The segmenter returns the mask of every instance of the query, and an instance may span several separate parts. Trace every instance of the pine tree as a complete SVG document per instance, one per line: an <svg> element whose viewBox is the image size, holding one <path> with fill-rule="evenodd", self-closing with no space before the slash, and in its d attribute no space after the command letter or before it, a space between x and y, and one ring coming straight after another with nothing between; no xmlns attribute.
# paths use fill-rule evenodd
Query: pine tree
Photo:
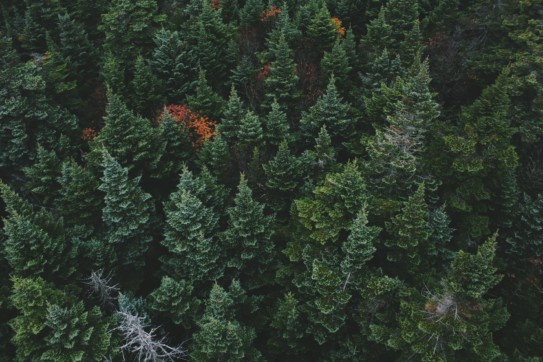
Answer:
<svg viewBox="0 0 543 362"><path fill-rule="evenodd" d="M308 112L304 113L300 122L300 128L307 142L313 142L317 137L322 126L326 126L336 146L339 141L344 139L354 131L355 121L349 114L349 104L345 103L339 94L335 85L335 78L331 77L329 83L323 96L318 100L316 104L312 106Z"/></svg>
<svg viewBox="0 0 543 362"><path fill-rule="evenodd" d="M102 218L106 228L107 242L114 247L122 266L131 270L142 268L145 264L144 255L152 238L150 234L150 226L151 216L154 212L154 205L150 195L143 192L139 185L141 177L129 178L127 168L123 168L107 151L103 151L103 175L99 189L105 193L105 200Z"/></svg>
<svg viewBox="0 0 543 362"><path fill-rule="evenodd" d="M221 136L220 126L217 130L218 134L211 140L207 140L204 144L200 152L199 159L200 163L208 167L209 171L222 180L228 180L232 170L232 158L228 144L225 139Z"/></svg>
<svg viewBox="0 0 543 362"><path fill-rule="evenodd" d="M154 116L159 108L162 106L162 92L159 86L159 82L158 80L151 70L145 59L141 55L137 57L134 68L134 76L130 85L131 92L130 102L131 108L140 114L146 116Z"/></svg>
<svg viewBox="0 0 543 362"><path fill-rule="evenodd" d="M307 35L315 41L317 49L324 51L329 51L332 47L338 35L331 18L330 13L325 3L321 2L319 9L307 26Z"/></svg>
<svg viewBox="0 0 543 362"><path fill-rule="evenodd" d="M385 223L387 230L391 237L385 244L391 249L387 256L389 260L406 264L407 269L414 277L419 270L420 264L428 259L427 251L428 245L428 240L431 234L431 230L429 224L429 214L428 207L424 199L425 191L425 184L421 183L414 195L404 202L401 212L392 218L390 222Z"/></svg>
<svg viewBox="0 0 543 362"><path fill-rule="evenodd" d="M220 127L221 133L224 138L228 143L232 145L237 142L237 137L242 120L246 112L244 108L243 104L234 87L232 85L229 98L222 116Z"/></svg>
<svg viewBox="0 0 543 362"><path fill-rule="evenodd" d="M110 3L108 11L102 14L102 22L99 29L104 32L105 36L104 47L113 54L124 64L131 64L136 57L139 49L148 49L152 39L152 35L157 26L164 20L164 15L157 15L157 5L156 0L139 0L129 3L123 0L115 0Z"/></svg>
<svg viewBox="0 0 543 362"><path fill-rule="evenodd" d="M169 200L164 206L166 217L166 226L162 243L168 249L169 253L163 260L166 270L175 278L187 277L192 281L209 281L214 280L222 275L222 249L215 235L218 219L212 209L204 206L200 200L186 188L182 178L177 190L171 195Z"/></svg>
<svg viewBox="0 0 543 362"><path fill-rule="evenodd" d="M296 72L296 65L293 60L292 54L285 37L284 33L281 33L276 48L272 54L273 58L268 76L265 80L265 106L269 108L275 99L281 106L290 111L294 110L295 103L299 96L296 86L298 79Z"/></svg>
<svg viewBox="0 0 543 362"><path fill-rule="evenodd" d="M66 161L62 164L61 171L57 181L60 185L59 193L59 197L56 204L67 225L71 226L90 225L96 225L100 219L100 215L103 204L102 198L98 190L99 184L97 179L91 171L71 160Z"/></svg>
<svg viewBox="0 0 543 362"><path fill-rule="evenodd" d="M9 217L4 222L4 231L6 238L3 244L3 250L6 259L13 271L14 275L25 277L46 277L50 280L61 280L65 281L72 277L75 271L74 261L76 249L67 236L64 229L63 221L44 209L43 208L35 212L32 206L4 184L0 182L0 189Z"/></svg>
<svg viewBox="0 0 543 362"><path fill-rule="evenodd" d="M211 290L209 298L206 304L206 309L203 316L198 323L199 327L199 331L194 335L191 357L194 361L226 360L230 361L257 360L261 359L260 353L253 347L253 342L256 336L254 330L241 324L237 319L234 313L235 301L230 294L217 284L214 284Z"/></svg>
<svg viewBox="0 0 543 362"><path fill-rule="evenodd" d="M367 213L365 209L362 209L358 214L352 224L348 238L342 245L342 250L346 257L341 263L341 267L343 272L348 275L358 272L366 268L366 263L373 258L376 249L375 244L381 228L374 226L368 226Z"/></svg>
<svg viewBox="0 0 543 362"><path fill-rule="evenodd" d="M94 140L92 144L92 152L86 157L96 165L102 160L101 156L103 152L101 148L105 148L123 167L127 167L129 171L141 172L142 171L155 171L158 166L160 155L160 148L159 144L160 140L158 130L154 128L148 120L133 114L119 96L109 92L108 99L108 103L106 108L105 125L99 134Z"/></svg>
<svg viewBox="0 0 543 362"><path fill-rule="evenodd" d="M60 186L57 180L60 174L61 166L62 162L53 150L49 151L40 145L38 145L36 159L33 165L24 169L25 175L27 179L26 187L36 196L37 196L44 205L51 205L54 200L58 197L58 193Z"/></svg>
<svg viewBox="0 0 543 362"><path fill-rule="evenodd" d="M325 174L328 172L332 171L336 164L335 150L332 145L332 141L330 136L325 125L323 125L320 130L315 142L316 142L315 146L314 151L319 169L319 174Z"/></svg>
<svg viewBox="0 0 543 362"><path fill-rule="evenodd" d="M365 36L361 40L361 45L368 54L368 60L370 61L374 58L383 50L391 46L391 41L392 29L385 18L385 8L381 6L378 16L367 25L367 30Z"/></svg>
<svg viewBox="0 0 543 362"><path fill-rule="evenodd" d="M292 199L292 195L296 192L301 183L301 162L297 157L291 154L287 141L282 141L276 154L268 163L263 166L266 176L266 187L271 191L270 196L270 204L276 204L277 210L283 210L288 205L288 201Z"/></svg>
<svg viewBox="0 0 543 362"><path fill-rule="evenodd" d="M58 305L53 305L48 308L47 315L44 325L45 329L45 333L44 340L47 346L47 351L41 355L41 360L46 361L52 361L67 362L81 360L98 360L112 352L112 335L110 331L110 327L111 321L103 317L100 309L96 306L89 310L85 310L84 304L81 301L76 304L68 307L62 307Z"/></svg>
<svg viewBox="0 0 543 362"><path fill-rule="evenodd" d="M457 133L446 135L444 139L446 148L451 155L444 171L446 183L454 182L451 186L454 190L449 196L450 206L465 214L461 224L464 237L478 238L489 233L489 217L487 213L492 206L494 200L500 200L497 196L503 186L504 175L516 168L518 157L514 147L510 142L514 130L511 125L508 113L510 102L503 82L503 78L499 78L495 84L486 88L478 99L470 106L462 110L460 128Z"/></svg>
<svg viewBox="0 0 543 362"><path fill-rule="evenodd" d="M192 110L201 114L208 115L213 119L220 119L222 112L224 101L209 85L206 78L206 72L200 67L198 81L195 88L195 94L187 96L187 100L189 105Z"/></svg>
<svg viewBox="0 0 543 362"><path fill-rule="evenodd" d="M338 240L340 232L348 229L353 219L365 203L367 198L366 186L359 169L355 163L347 163L341 172L333 173L327 175L322 185L316 187L313 191L313 197L295 200L296 209L298 217L303 226L310 232L310 237L321 244L332 243Z"/></svg>
<svg viewBox="0 0 543 362"><path fill-rule="evenodd" d="M170 180L178 175L184 164L190 162L194 159L195 155L189 132L183 124L176 122L168 111L161 119L159 126L160 137L162 145L162 154L160 158L160 169L161 179Z"/></svg>
<svg viewBox="0 0 543 362"><path fill-rule="evenodd" d="M240 25L244 27L248 27L256 25L260 22L260 16L265 7L262 0L247 0L244 5L240 12Z"/></svg>
<svg viewBox="0 0 543 362"><path fill-rule="evenodd" d="M276 100L272 103L270 112L266 116L264 124L264 133L266 142L270 145L276 147L284 140L287 140L287 143L292 138L286 113L282 109L278 102Z"/></svg>
<svg viewBox="0 0 543 362"><path fill-rule="evenodd" d="M321 69L324 80L327 81L333 76L337 80L341 90L342 95L346 96L351 87L351 83L350 74L352 67L350 66L345 47L345 40L341 40L338 36L330 52L325 52L321 62Z"/></svg>
<svg viewBox="0 0 543 362"><path fill-rule="evenodd" d="M230 249L231 257L227 265L235 268L245 276L250 277L246 283L258 283L257 279L255 275L265 272L270 266L275 252L271 237L273 233L272 227L274 218L264 214L264 206L253 199L252 191L247 184L244 176L242 175L236 196L234 199L234 206L227 209L228 217L228 227L223 235L224 240Z"/></svg>
<svg viewBox="0 0 543 362"><path fill-rule="evenodd" d="M149 295L149 305L152 310L167 318L176 325L181 325L186 328L190 328L192 317L197 310L199 305L198 301L193 298L193 294L194 288L190 283L184 280L178 281L165 275L161 281L160 286Z"/></svg>
<svg viewBox="0 0 543 362"><path fill-rule="evenodd" d="M58 15L59 38L60 41L59 50L67 64L70 72L71 77L77 79L79 84L84 84L88 81L88 77L96 70L96 52L93 47L84 28L66 12L64 15Z"/></svg>
<svg viewBox="0 0 543 362"><path fill-rule="evenodd" d="M253 147L261 145L263 140L263 131L261 122L259 117L251 111L248 111L243 118L240 125L237 136L238 141L238 145L244 148L252 149Z"/></svg>
<svg viewBox="0 0 543 362"><path fill-rule="evenodd" d="M173 31L162 29L156 32L154 36L155 47L150 64L153 71L162 82L164 86L167 97L169 103L184 101L186 96L193 88L193 84L197 79L195 72L197 65L189 50L188 44L183 41L181 34L177 31Z"/></svg>

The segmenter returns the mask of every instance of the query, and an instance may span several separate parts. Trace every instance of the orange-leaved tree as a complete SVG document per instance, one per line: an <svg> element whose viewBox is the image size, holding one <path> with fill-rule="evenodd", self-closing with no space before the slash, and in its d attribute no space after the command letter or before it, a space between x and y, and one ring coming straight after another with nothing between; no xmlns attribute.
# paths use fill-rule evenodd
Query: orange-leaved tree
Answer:
<svg viewBox="0 0 543 362"><path fill-rule="evenodd" d="M210 120L205 116L192 111L187 105L182 104L180 105L170 105L166 106L164 111L159 116L159 120L163 118L164 112L169 112L173 119L180 123L190 131L193 144L194 147L201 147L205 141L212 138L215 134L215 127L216 123Z"/></svg>

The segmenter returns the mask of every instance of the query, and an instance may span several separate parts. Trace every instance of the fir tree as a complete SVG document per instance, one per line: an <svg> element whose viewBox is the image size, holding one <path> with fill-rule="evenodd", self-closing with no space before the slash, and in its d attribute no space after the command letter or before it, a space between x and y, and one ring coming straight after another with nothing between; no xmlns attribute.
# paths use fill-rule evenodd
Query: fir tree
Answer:
<svg viewBox="0 0 543 362"><path fill-rule="evenodd" d="M264 206L253 199L252 192L245 179L242 175L236 196L234 200L234 206L227 209L228 217L228 227L223 236L225 242L230 249L231 256L228 265L235 268L246 276L252 276L246 283L255 283L254 273L261 273L267 270L270 266L275 251L271 238L273 231L272 232L273 217L264 214Z"/></svg>
<svg viewBox="0 0 543 362"><path fill-rule="evenodd" d="M198 301L193 299L193 286L185 280L177 281L167 276L163 276L160 286L149 295L149 305L152 310L159 313L167 318L177 325L181 325L186 328L190 328L191 321L191 317L199 305Z"/></svg>
<svg viewBox="0 0 543 362"><path fill-rule="evenodd" d="M269 145L276 147L284 140L288 140L293 139L289 129L289 125L286 113L282 109L278 102L275 99L273 103L272 103L270 112L268 113L264 123L264 133L266 141Z"/></svg>
<svg viewBox="0 0 543 362"><path fill-rule="evenodd" d="M222 250L215 235L218 219L211 208L203 206L201 201L186 188L182 178L177 190L170 197L169 201L164 205L166 217L166 226L162 243L168 250L170 254L164 257L165 269L169 270L169 274L177 278L182 277L189 277L191 281L200 280L207 281L214 280L222 275L222 267L219 262L222 258Z"/></svg>
<svg viewBox="0 0 543 362"><path fill-rule="evenodd" d="M134 72L134 76L130 84L131 94L130 103L133 109L140 114L146 116L154 116L162 104L162 93L159 87L158 80L152 72L146 61L142 56L138 56L135 63Z"/></svg>
<svg viewBox="0 0 543 362"><path fill-rule="evenodd" d="M177 122L167 111L160 121L159 129L162 146L162 154L160 158L160 173L163 179L170 180L178 175L184 164L192 161L195 155L194 149L190 140L190 136L189 132L183 124Z"/></svg>
<svg viewBox="0 0 543 362"><path fill-rule="evenodd" d="M195 88L195 94L187 96L187 100L189 105L192 110L201 114L209 115L213 119L220 119L222 111L224 100L217 94L213 90L209 85L206 79L205 71L200 67L198 81Z"/></svg>
<svg viewBox="0 0 543 362"><path fill-rule="evenodd" d="M121 166L107 151L103 151L103 175L99 189L105 193L105 200L102 218L106 228L107 243L114 245L117 256L124 267L130 270L142 268L145 263L144 257L151 239L149 222L154 211L154 205L149 194L143 192L139 185L140 177L130 179L128 175L128 169Z"/></svg>
<svg viewBox="0 0 543 362"><path fill-rule="evenodd" d="M220 128L222 135L227 142L232 145L236 143L239 130L243 118L246 112L244 108L243 104L234 87L232 85L229 98L222 116Z"/></svg>
<svg viewBox="0 0 543 362"><path fill-rule="evenodd" d="M345 40L341 40L338 36L330 52L325 52L321 62L321 67L323 78L327 81L333 76L339 82L336 82L340 85L341 93L344 95L348 94L347 89L348 91L351 87L350 73L352 68L350 66L345 47Z"/></svg>
<svg viewBox="0 0 543 362"><path fill-rule="evenodd" d="M76 249L67 236L64 229L63 220L58 218L43 208L35 212L30 204L4 184L0 182L0 188L9 218L4 221L4 231L6 238L4 242L3 249L5 256L15 275L23 277L46 277L50 280L68 280L75 272L74 258L76 253Z"/></svg>
<svg viewBox="0 0 543 362"><path fill-rule="evenodd" d="M61 166L62 162L54 151L48 151L40 145L37 146L37 156L33 165L24 169L25 175L27 179L27 188L36 196L41 200L44 205L50 205L58 197L58 193L60 186L57 180L60 174Z"/></svg>
<svg viewBox="0 0 543 362"><path fill-rule="evenodd" d="M273 58L269 74L265 81L265 105L269 108L275 99L281 106L290 111L294 109L295 103L299 96L296 86L298 78L296 74L296 65L293 60L291 51L286 40L285 35L281 32L276 48L272 54Z"/></svg>
<svg viewBox="0 0 543 362"><path fill-rule="evenodd" d="M159 135L157 129L153 128L149 121L140 116L134 115L128 108L118 95L110 93L108 96L108 103L106 108L105 125L98 136L94 140L92 144L93 150L87 157L95 164L100 163L103 146L123 167L127 167L131 171L140 172L144 170L149 171L154 171L158 166L160 156Z"/></svg>

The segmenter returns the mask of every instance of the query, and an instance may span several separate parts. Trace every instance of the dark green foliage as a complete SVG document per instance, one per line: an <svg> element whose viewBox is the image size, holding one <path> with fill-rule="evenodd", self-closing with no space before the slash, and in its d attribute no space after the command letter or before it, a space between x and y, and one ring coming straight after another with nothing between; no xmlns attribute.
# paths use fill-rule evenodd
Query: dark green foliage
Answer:
<svg viewBox="0 0 543 362"><path fill-rule="evenodd" d="M104 119L105 125L99 134L92 143L93 151L88 154L89 160L96 165L102 160L101 156L104 147L123 167L127 167L131 171L140 172L144 170L149 171L154 171L158 166L160 155L160 136L158 130L152 126L149 121L141 116L132 113L118 95L110 93L108 96L108 102Z"/></svg>
<svg viewBox="0 0 543 362"><path fill-rule="evenodd" d="M274 246L271 239L273 231L272 227L273 217L264 214L264 206L253 199L252 192L243 176L238 187L238 192L234 200L235 205L227 210L229 218L228 227L223 236L224 241L231 251L231 256L229 260L228 265L237 269L244 274L254 277L254 273L260 274L269 268L274 256Z"/></svg>
<svg viewBox="0 0 543 362"><path fill-rule="evenodd" d="M65 231L63 221L43 208L34 211L32 206L4 184L0 182L0 188L9 218L4 220L4 233L6 238L3 244L3 252L15 275L23 277L29 277L40 276L50 278L54 280L58 279L65 280L70 278L75 272L74 260L76 252L75 248Z"/></svg>
<svg viewBox="0 0 543 362"><path fill-rule="evenodd" d="M155 115L158 110L162 105L162 94L156 77L152 72L150 67L142 56L138 56L135 63L134 72L134 76L130 85L132 96L130 100L130 104L135 111L142 115L151 116Z"/></svg>
<svg viewBox="0 0 543 362"><path fill-rule="evenodd" d="M105 195L102 219L106 227L106 241L114 246L119 259L124 266L130 268L141 268L144 264L144 255L151 240L150 229L151 216L154 211L154 205L150 195L142 191L140 185L140 177L129 178L127 168L124 168L105 150L103 154L103 174L99 188Z"/></svg>
<svg viewBox="0 0 543 362"><path fill-rule="evenodd" d="M0 15L0 361L148 361L188 359L198 361L537 361L543 356L542 299L543 271L543 35L542 18L543 0L504 1L414 0L92 0L1 0Z"/></svg>
<svg viewBox="0 0 543 362"><path fill-rule="evenodd" d="M220 119L222 112L224 100L217 94L213 90L208 83L206 77L206 72L200 67L198 80L195 87L194 95L187 96L187 100L191 110L201 114L206 115L213 119Z"/></svg>
<svg viewBox="0 0 543 362"><path fill-rule="evenodd" d="M192 280L214 280L221 276L224 266L219 262L224 256L217 237L214 233L217 227L218 217L211 208L204 206L196 195L199 190L193 190L193 186L187 178L191 177L186 170L181 178L178 188L170 197L169 201L164 206L166 217L166 226L162 243L168 250L170 254L164 259L165 269L176 278L187 276Z"/></svg>
<svg viewBox="0 0 543 362"><path fill-rule="evenodd" d="M204 314L198 324L200 329L194 336L193 346L191 354L191 358L195 361L228 360L229 361L242 361L246 359L256 361L261 359L260 353L251 345L255 337L255 331L239 323L236 319L233 308L237 301L230 295L231 291L228 292L215 283L211 290L209 298L206 303L206 309Z"/></svg>
<svg viewBox="0 0 543 362"><path fill-rule="evenodd" d="M269 74L265 80L265 103L269 108L275 100L285 109L293 110L296 102L299 96L296 86L298 78L296 74L296 65L293 60L291 51L285 37L285 33L281 33L272 54L272 62L270 67Z"/></svg>

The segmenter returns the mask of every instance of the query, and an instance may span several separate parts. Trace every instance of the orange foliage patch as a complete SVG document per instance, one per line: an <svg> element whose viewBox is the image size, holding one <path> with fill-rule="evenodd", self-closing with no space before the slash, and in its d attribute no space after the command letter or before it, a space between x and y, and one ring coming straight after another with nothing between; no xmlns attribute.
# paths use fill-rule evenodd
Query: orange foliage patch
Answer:
<svg viewBox="0 0 543 362"><path fill-rule="evenodd" d="M193 147L201 147L205 141L211 139L215 134L215 127L216 123L210 120L205 116L192 111L185 105L169 105L165 107L165 111L169 112L173 119L180 123L190 131L193 141ZM164 112L159 115L159 120L163 118Z"/></svg>
<svg viewBox="0 0 543 362"><path fill-rule="evenodd" d="M273 6L269 9L266 9L261 12L261 21L266 21L271 18L274 17L280 13L281 13L281 9L279 7Z"/></svg>
<svg viewBox="0 0 543 362"><path fill-rule="evenodd" d="M346 31L345 27L342 26L342 22L339 18L335 17L332 17L331 20L336 30L341 37L344 37L345 35L345 31Z"/></svg>
<svg viewBox="0 0 543 362"><path fill-rule="evenodd" d="M90 127L88 128L83 129L82 136L83 140L88 141L92 141L97 135L97 131Z"/></svg>

